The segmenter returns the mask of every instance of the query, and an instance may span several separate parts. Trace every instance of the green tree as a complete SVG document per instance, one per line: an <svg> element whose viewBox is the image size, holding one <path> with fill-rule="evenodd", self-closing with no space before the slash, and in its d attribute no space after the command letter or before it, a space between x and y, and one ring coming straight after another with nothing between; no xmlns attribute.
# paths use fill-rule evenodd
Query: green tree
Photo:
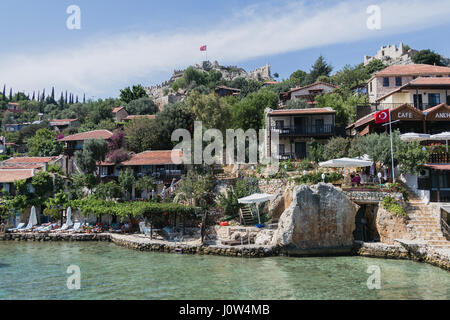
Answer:
<svg viewBox="0 0 450 320"><path fill-rule="evenodd" d="M308 108L310 107L305 99L299 98L295 99L292 99L287 101L285 108L286 109L303 109Z"/></svg>
<svg viewBox="0 0 450 320"><path fill-rule="evenodd" d="M304 71L299 69L291 74L289 79L293 85L297 85L302 86L307 84L308 78L308 74Z"/></svg>
<svg viewBox="0 0 450 320"><path fill-rule="evenodd" d="M78 166L84 174L92 174L96 171L98 163L105 160L107 154L109 150L108 145L106 141L102 139L89 139L84 142L83 150L78 150L75 154L75 159Z"/></svg>
<svg viewBox="0 0 450 320"><path fill-rule="evenodd" d="M441 66L445 66L445 64L443 63L441 55L440 55L429 49L425 49L418 52L412 57L413 62L417 64L425 64Z"/></svg>
<svg viewBox="0 0 450 320"><path fill-rule="evenodd" d="M95 187L94 196L95 198L109 201L115 198L120 198L121 194L121 187L114 181L109 181L111 182L97 184Z"/></svg>
<svg viewBox="0 0 450 320"><path fill-rule="evenodd" d="M149 199L150 193L149 191L154 189L155 187L155 182L153 178L148 176L143 176L136 181L136 190L142 192L146 191L145 192L147 196L147 199Z"/></svg>
<svg viewBox="0 0 450 320"><path fill-rule="evenodd" d="M417 174L424 168L424 164L428 161L429 157L428 151L416 141L407 143L403 142L399 143L398 148L396 151L395 156L398 160L399 167L401 172L412 174Z"/></svg>
<svg viewBox="0 0 450 320"><path fill-rule="evenodd" d="M329 76L332 70L332 67L327 63L322 55L316 60L308 76L308 82L310 83L314 83L321 76Z"/></svg>
<svg viewBox="0 0 450 320"><path fill-rule="evenodd" d="M347 157L350 145L350 141L346 138L339 137L335 137L335 138L330 139L328 143L324 146L323 157L325 160L329 160L338 158Z"/></svg>
<svg viewBox="0 0 450 320"><path fill-rule="evenodd" d="M376 72L380 71L386 67L381 60L377 59L373 59L363 68L365 68L367 73L370 75L374 74Z"/></svg>
<svg viewBox="0 0 450 320"><path fill-rule="evenodd" d="M128 87L124 88L125 89L120 90L120 99L126 103L128 103L134 100L145 97L148 97L146 92L142 85L133 85L132 88Z"/></svg>
<svg viewBox="0 0 450 320"><path fill-rule="evenodd" d="M129 195L131 194L131 190L135 182L135 179L133 171L131 168L126 168L125 170L121 170L118 177L119 183L125 193L125 199L129 199Z"/></svg>
<svg viewBox="0 0 450 320"><path fill-rule="evenodd" d="M233 124L235 128L241 128L245 130L252 128L258 130L264 127L264 111L266 108L277 109L278 105L278 95L271 90L267 89L262 89L257 92L249 94L247 97L234 104L232 108L233 114Z"/></svg>
<svg viewBox="0 0 450 320"><path fill-rule="evenodd" d="M159 128L156 124L155 120L146 118L139 118L131 121L126 124L124 128L124 132L127 146L128 150L138 153L149 150L158 143L157 140L159 135L156 133Z"/></svg>
<svg viewBox="0 0 450 320"><path fill-rule="evenodd" d="M205 127L210 128L215 128L221 130L223 133L228 128L231 120L231 113L232 115L231 106L226 101L226 100L219 97L216 94L212 93L208 95L202 95L195 91L190 93L190 94L185 104L192 110L192 112L195 116L196 120L202 121Z"/></svg>
<svg viewBox="0 0 450 320"><path fill-rule="evenodd" d="M129 102L126 107L127 112L132 115L150 115L154 114L158 112L158 108L157 106L151 98L147 97L141 97L143 98L136 99Z"/></svg>
<svg viewBox="0 0 450 320"><path fill-rule="evenodd" d="M52 131L48 129L38 129L35 135L27 140L27 145L29 152L28 154L31 156L55 156L61 154L63 150L63 144L56 139L57 135L55 131Z"/></svg>

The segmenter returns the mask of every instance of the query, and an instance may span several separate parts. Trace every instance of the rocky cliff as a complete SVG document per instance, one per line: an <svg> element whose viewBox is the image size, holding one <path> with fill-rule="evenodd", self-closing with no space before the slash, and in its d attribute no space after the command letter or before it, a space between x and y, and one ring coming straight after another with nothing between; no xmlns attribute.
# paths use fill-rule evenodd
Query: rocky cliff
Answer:
<svg viewBox="0 0 450 320"><path fill-rule="evenodd" d="M293 200L289 207L284 211L280 218L278 228L274 236L273 244L281 247L290 254L317 254L349 252L353 242L353 232L355 228L355 217L358 207L342 191L330 184L321 183L311 186L304 185L295 187L293 193Z"/></svg>

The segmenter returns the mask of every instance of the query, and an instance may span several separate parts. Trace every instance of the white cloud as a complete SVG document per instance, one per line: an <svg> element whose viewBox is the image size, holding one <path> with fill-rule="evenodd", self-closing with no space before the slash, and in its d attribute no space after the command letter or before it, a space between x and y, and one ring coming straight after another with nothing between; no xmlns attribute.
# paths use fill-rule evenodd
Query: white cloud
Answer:
<svg viewBox="0 0 450 320"><path fill-rule="evenodd" d="M109 94L126 85L132 84L135 79L151 78L152 75L188 65L200 59L199 47L203 44L208 44L208 56L224 63L237 63L254 57L274 55L291 51L340 43L354 42L359 40L421 29L446 23L450 14L450 3L435 0L423 1L400 0L380 2L382 23L381 30L369 30L366 26L367 15L366 9L372 2L355 0L333 5L322 3L308 4L301 2L294 2L282 7L260 7L254 6L243 9L227 21L223 21L207 30L191 30L173 33L168 32L164 34L147 32L122 34L106 38L90 40L80 46L62 49L56 48L50 53L35 54L15 53L0 60L0 83L7 83L14 88L22 88L26 91L55 85L59 88L67 88L75 92L86 92L90 94L101 95Z"/></svg>

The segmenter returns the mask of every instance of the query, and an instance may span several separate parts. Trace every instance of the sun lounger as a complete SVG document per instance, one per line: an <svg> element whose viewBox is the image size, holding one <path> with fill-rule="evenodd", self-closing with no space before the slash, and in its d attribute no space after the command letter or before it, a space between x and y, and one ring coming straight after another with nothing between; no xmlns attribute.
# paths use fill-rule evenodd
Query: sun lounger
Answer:
<svg viewBox="0 0 450 320"><path fill-rule="evenodd" d="M75 223L72 229L68 229L65 231L70 232L75 232L79 231L81 227L81 223L77 223L79 222Z"/></svg>
<svg viewBox="0 0 450 320"><path fill-rule="evenodd" d="M25 225L25 223L19 223L19 225L17 227L8 229L6 230L9 232L15 231L20 229L24 227Z"/></svg>

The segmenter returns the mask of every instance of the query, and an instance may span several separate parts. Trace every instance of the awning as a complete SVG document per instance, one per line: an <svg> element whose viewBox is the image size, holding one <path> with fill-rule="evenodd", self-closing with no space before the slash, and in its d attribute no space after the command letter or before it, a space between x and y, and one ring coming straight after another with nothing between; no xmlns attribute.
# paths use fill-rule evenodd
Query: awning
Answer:
<svg viewBox="0 0 450 320"><path fill-rule="evenodd" d="M319 166L324 167L336 167L349 168L366 167L370 166L374 163L372 161L364 160L356 158L340 158L338 159L333 159L328 161L322 162L319 163Z"/></svg>
<svg viewBox="0 0 450 320"><path fill-rule="evenodd" d="M255 203L259 203L272 200L275 198L275 195L272 195L264 193L256 193L249 196L238 199L238 203L249 204Z"/></svg>
<svg viewBox="0 0 450 320"><path fill-rule="evenodd" d="M429 140L440 141L446 140L446 152L448 152L448 140L450 140L450 132L443 132L438 134L432 135L430 136Z"/></svg>
<svg viewBox="0 0 450 320"><path fill-rule="evenodd" d="M264 193L256 193L249 196L241 198L238 199L238 203L247 204L258 204L267 201L273 200L275 197L275 195L268 194ZM258 206L256 206L258 215L258 223L261 224L261 222L259 210Z"/></svg>
<svg viewBox="0 0 450 320"><path fill-rule="evenodd" d="M404 141L422 141L431 139L429 134L415 133L406 133L400 135L400 139Z"/></svg>
<svg viewBox="0 0 450 320"><path fill-rule="evenodd" d="M450 164L425 164L424 166L431 169L437 170L441 170L450 171Z"/></svg>

